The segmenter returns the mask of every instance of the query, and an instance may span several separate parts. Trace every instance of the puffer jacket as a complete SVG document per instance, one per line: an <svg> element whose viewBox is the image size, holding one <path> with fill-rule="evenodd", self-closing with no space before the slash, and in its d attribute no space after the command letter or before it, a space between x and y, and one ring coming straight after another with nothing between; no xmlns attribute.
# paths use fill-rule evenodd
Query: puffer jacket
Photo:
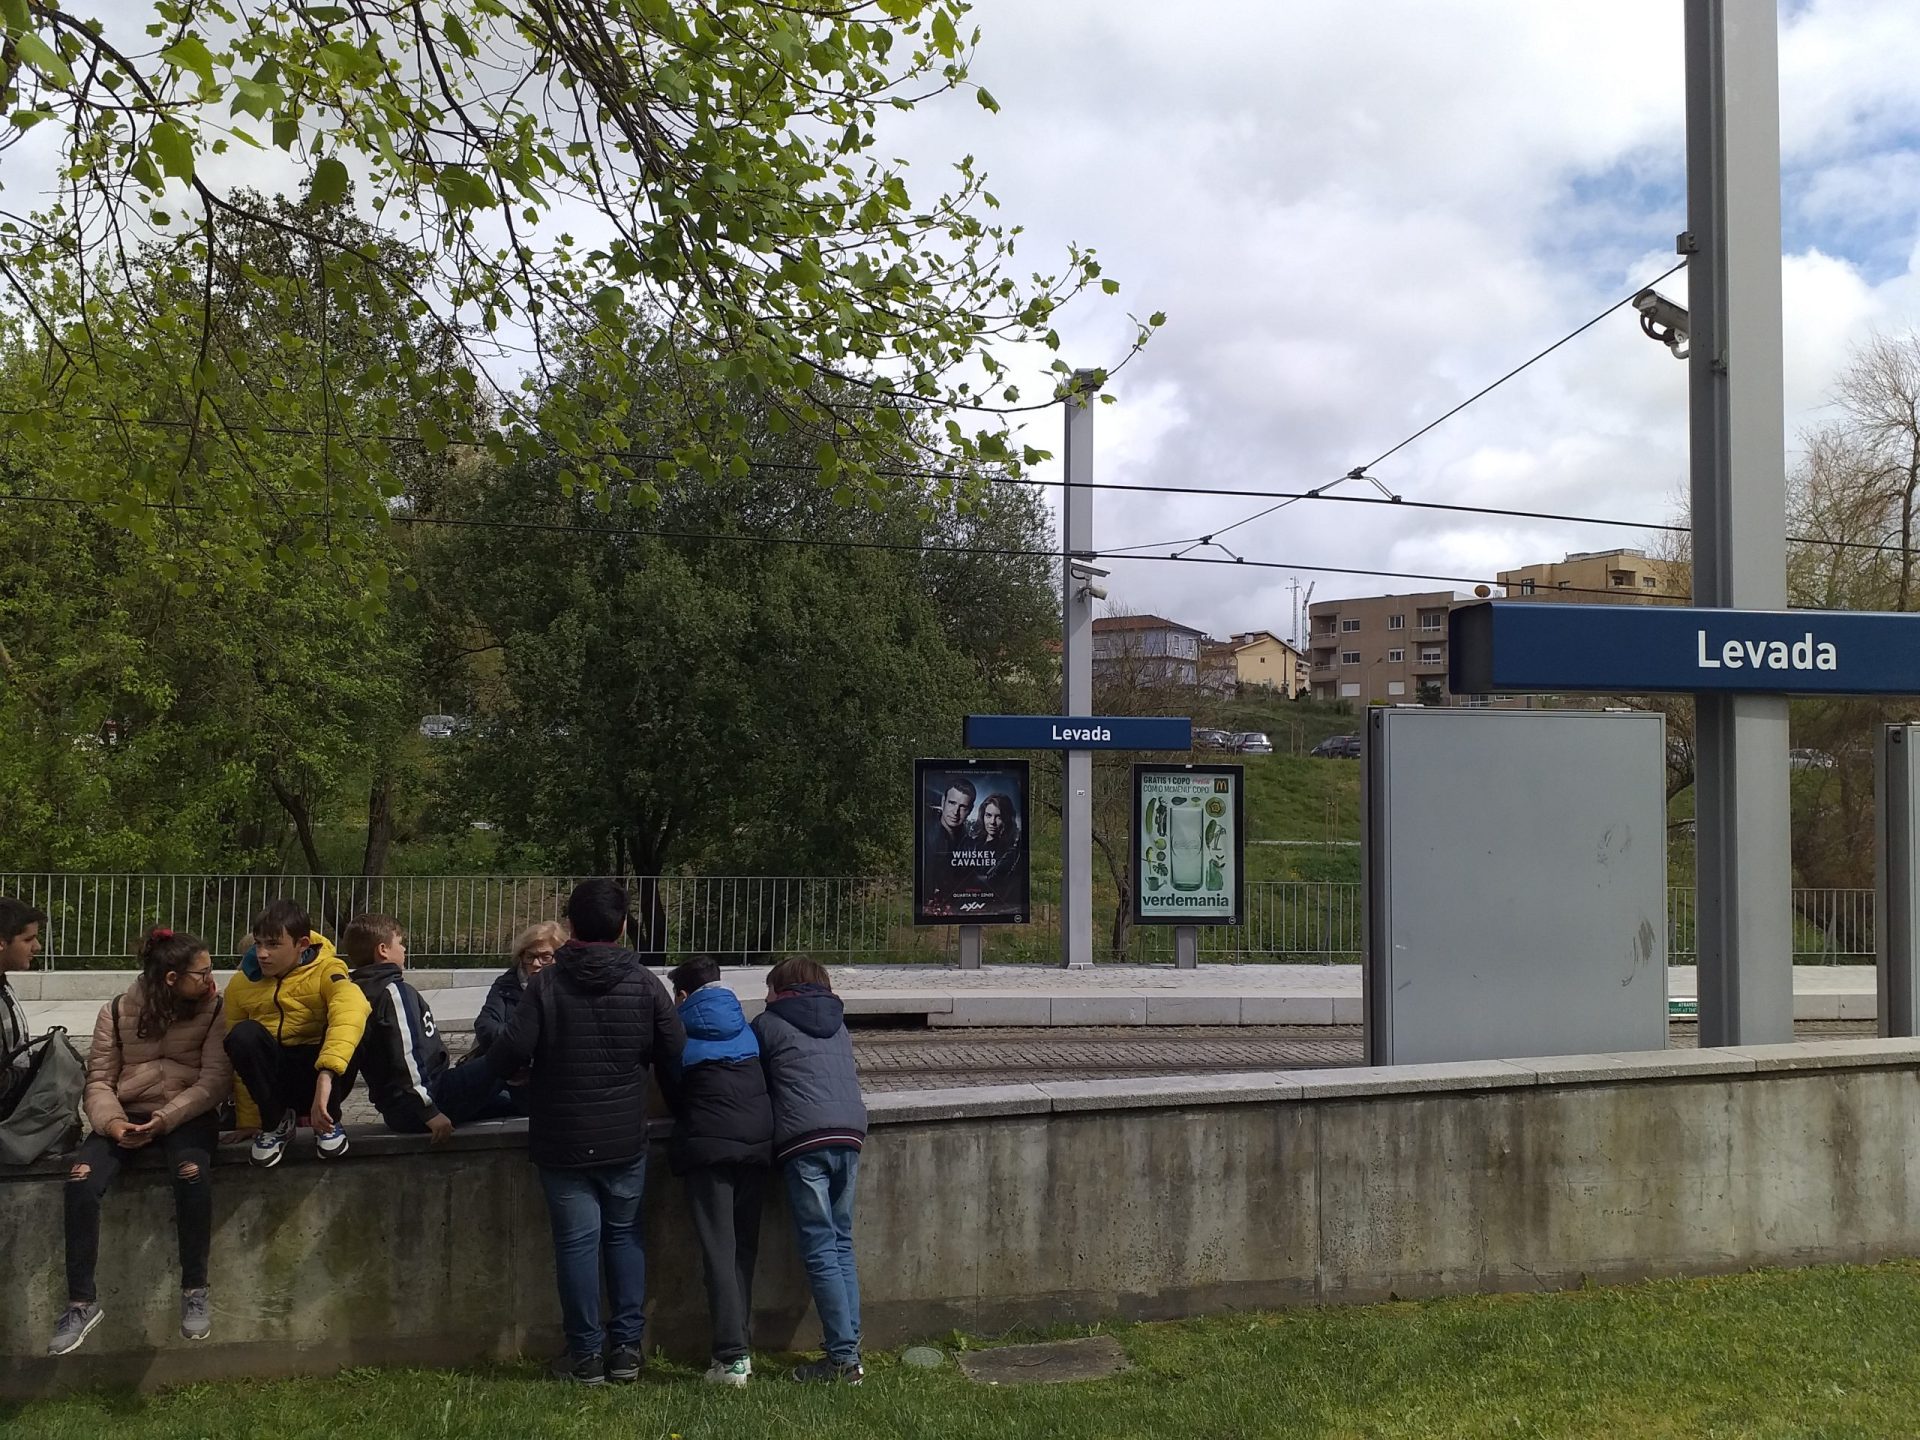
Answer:
<svg viewBox="0 0 1920 1440"><path fill-rule="evenodd" d="M670 1165L676 1174L718 1164L768 1165L772 1155L773 1116L755 1032L747 1025L739 1000L728 988L715 982L696 990L676 1007L688 1039L677 1064L661 1068L663 1089L676 1118L670 1153Z"/></svg>
<svg viewBox="0 0 1920 1440"><path fill-rule="evenodd" d="M776 995L752 1025L759 1041L773 1108L775 1158L778 1163L811 1149L863 1147L867 1118L842 1002L824 986L805 984Z"/></svg>
<svg viewBox="0 0 1920 1440"><path fill-rule="evenodd" d="M226 990L226 1019L230 1028L249 1020L258 1021L282 1046L321 1046L315 1069L345 1075L361 1040L371 1008L362 990L352 982L346 965L326 938L315 934L299 965L278 980L263 975L254 949L250 946ZM243 1129L260 1125L257 1108L242 1083L234 1081L236 1120Z"/></svg>
<svg viewBox="0 0 1920 1440"><path fill-rule="evenodd" d="M158 1037L142 1038L138 1032L144 982L138 979L130 989L101 1008L95 1025L83 1101L86 1117L94 1131L104 1131L111 1121L128 1119L129 1112L152 1116L162 1134L214 1108L228 1097L232 1070L224 1048L227 1025L222 998L211 990L189 1014L176 1020Z"/></svg>
<svg viewBox="0 0 1920 1440"><path fill-rule="evenodd" d="M488 1050L488 1058L502 1075L531 1066L529 1155L538 1166L557 1169L582 1169L629 1163L643 1154L646 1144L649 1069L678 1059L686 1034L663 985L633 952L612 944L569 941L526 988L507 1033Z"/></svg>

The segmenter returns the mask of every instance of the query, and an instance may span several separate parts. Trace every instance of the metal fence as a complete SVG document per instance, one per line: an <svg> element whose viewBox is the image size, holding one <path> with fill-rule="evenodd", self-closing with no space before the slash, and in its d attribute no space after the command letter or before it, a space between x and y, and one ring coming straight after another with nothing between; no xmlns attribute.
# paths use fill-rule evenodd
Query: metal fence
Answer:
<svg viewBox="0 0 1920 1440"><path fill-rule="evenodd" d="M576 877L537 875L447 876L386 878L223 875L0 874L0 893L27 900L50 915L44 963L50 968L109 968L129 965L139 937L155 924L203 935L222 957L242 951L252 917L272 898L293 898L334 936L352 913L371 910L393 915L406 931L415 964L480 967L502 961L519 929L556 916ZM801 951L841 963L941 963L955 957L956 928L913 926L910 884L893 878L671 876L634 884L641 894L654 885L670 954L707 953L750 961ZM1215 962L1353 963L1360 959L1362 887L1350 882L1248 882L1245 925L1201 928L1201 958ZM1874 896L1870 889L1797 889L1793 893L1796 963L1872 963ZM988 930L985 958L998 963L1049 962L1059 955L1057 909L1041 904L1029 925ZM1669 890L1670 963L1691 964L1695 957L1694 894L1688 887ZM1133 962L1172 962L1172 928L1136 926L1131 931L1125 956ZM1096 956L1111 955L1112 906L1095 903Z"/></svg>

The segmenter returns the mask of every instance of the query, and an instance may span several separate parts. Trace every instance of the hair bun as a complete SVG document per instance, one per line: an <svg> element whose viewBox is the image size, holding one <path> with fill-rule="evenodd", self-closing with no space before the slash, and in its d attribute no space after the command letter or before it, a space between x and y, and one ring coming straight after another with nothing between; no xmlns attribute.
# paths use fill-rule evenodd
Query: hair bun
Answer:
<svg viewBox="0 0 1920 1440"><path fill-rule="evenodd" d="M171 929L163 927L155 927L150 933L152 938L162 940L169 940L174 938L175 932Z"/></svg>

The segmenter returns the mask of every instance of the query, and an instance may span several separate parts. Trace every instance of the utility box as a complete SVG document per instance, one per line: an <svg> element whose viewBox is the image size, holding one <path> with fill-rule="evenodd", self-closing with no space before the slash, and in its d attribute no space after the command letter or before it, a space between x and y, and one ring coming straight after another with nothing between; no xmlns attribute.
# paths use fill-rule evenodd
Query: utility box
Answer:
<svg viewBox="0 0 1920 1440"><path fill-rule="evenodd" d="M1363 760L1364 994L1369 1064L1406 1064L1541 1055L1665 1049L1667 1041L1667 852L1665 722L1658 712L1535 711L1404 707L1369 711Z"/></svg>
<svg viewBox="0 0 1920 1440"><path fill-rule="evenodd" d="M1916 903L1920 901L1920 752L1920 725L1890 724L1881 728L1876 754L1876 909L1877 1011L1881 1036L1920 1036L1920 1003L1915 984Z"/></svg>

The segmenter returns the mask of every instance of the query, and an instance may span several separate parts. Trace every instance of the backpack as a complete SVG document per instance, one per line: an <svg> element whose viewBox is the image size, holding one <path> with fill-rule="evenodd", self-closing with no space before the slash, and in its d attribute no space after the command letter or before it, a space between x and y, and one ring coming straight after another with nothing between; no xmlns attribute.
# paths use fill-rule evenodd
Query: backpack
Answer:
<svg viewBox="0 0 1920 1440"><path fill-rule="evenodd" d="M12 1080L0 1102L0 1164L26 1165L53 1151L68 1149L79 1131L79 1108L85 1084L85 1064L62 1027L55 1026L0 1058L0 1074L11 1074Z"/></svg>

